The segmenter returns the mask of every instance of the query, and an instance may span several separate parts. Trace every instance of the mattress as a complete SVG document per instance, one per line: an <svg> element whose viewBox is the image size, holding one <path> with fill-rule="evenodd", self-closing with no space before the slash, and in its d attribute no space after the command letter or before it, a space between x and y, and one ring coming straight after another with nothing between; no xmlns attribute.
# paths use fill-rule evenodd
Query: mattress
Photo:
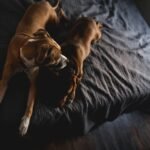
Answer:
<svg viewBox="0 0 150 150"><path fill-rule="evenodd" d="M69 19L73 21L79 17L84 16L94 18L103 24L102 39L91 47L91 53L84 63L84 73L83 78L77 90L75 101L71 104L69 104L62 108L57 107L56 105L65 90L67 81L62 73L59 77L57 77L46 69L45 68L41 69L37 84L38 92L30 127L28 133L29 137L35 137L41 139L49 138L57 136L59 137L70 136L85 135L95 131L98 128L109 122L113 124L113 121L123 114L130 113L134 111L142 111L148 113L150 105L149 103L150 95L150 50L150 31L149 27L141 15L133 0L71 0L62 0L61 5ZM20 121L25 110L29 85L28 79L24 73L19 73L10 80L8 90L3 102L0 106L0 120L1 130L5 133L11 132L17 134ZM32 0L24 0L20 1L14 0L10 0L0 1L0 72L2 72L7 52L8 43L15 32L16 27L20 19L23 15L27 7L32 3L37 2ZM63 33L68 30L66 25L56 34L48 28L47 29L54 37L59 42L60 37L63 42ZM135 118L139 116L138 112L134 117ZM49 1L54 5L55 1Z"/></svg>

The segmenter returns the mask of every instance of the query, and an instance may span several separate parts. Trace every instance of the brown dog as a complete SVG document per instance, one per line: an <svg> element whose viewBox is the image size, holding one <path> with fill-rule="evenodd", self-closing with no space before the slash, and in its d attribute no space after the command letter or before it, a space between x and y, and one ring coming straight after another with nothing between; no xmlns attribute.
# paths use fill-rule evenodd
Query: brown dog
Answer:
<svg viewBox="0 0 150 150"><path fill-rule="evenodd" d="M60 107L64 106L65 103L70 101L71 102L74 100L75 96L76 89L82 77L83 73L83 63L86 58L89 54L91 50L91 44L95 42L99 39L101 38L101 31L102 25L94 20L84 17L79 19L78 19L75 24L71 30L69 35L66 41L62 45L62 51L65 56L69 59L69 68L71 68L74 70L71 77L71 82L67 91L67 93L64 97L59 103L59 105Z"/></svg>
<svg viewBox="0 0 150 150"><path fill-rule="evenodd" d="M58 7L58 2L55 7L52 7L47 1L43 1L31 5L27 10L25 14L21 20L16 30L16 32L11 41L8 48L8 52L3 72L1 81L0 82L0 101L1 103L3 99L6 91L9 79L11 78L13 74L19 71L23 71L28 75L30 82L30 86L26 110L21 122L19 130L21 135L25 135L28 129L33 110L33 108L35 100L36 92L35 81L38 74L39 68L41 66L45 66L49 67L54 66L59 66L59 69L61 69L67 65L67 58L62 55L60 46L54 41L46 31L45 29L45 25L49 22L49 23L58 24L60 19L57 15L56 11L54 10Z"/></svg>

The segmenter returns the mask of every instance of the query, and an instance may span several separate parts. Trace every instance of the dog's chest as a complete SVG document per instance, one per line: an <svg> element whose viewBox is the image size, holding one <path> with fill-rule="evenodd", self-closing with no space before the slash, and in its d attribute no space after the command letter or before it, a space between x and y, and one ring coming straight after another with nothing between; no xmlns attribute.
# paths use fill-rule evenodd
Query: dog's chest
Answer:
<svg viewBox="0 0 150 150"><path fill-rule="evenodd" d="M36 74L37 76L38 70L39 72L39 67L37 65L36 67L28 68L23 71L27 74L27 75L29 79L32 79Z"/></svg>
<svg viewBox="0 0 150 150"><path fill-rule="evenodd" d="M38 73L39 69L39 67L37 66L30 68L23 67L19 67L16 71L16 73L20 72L24 72L28 77L30 79L36 74Z"/></svg>

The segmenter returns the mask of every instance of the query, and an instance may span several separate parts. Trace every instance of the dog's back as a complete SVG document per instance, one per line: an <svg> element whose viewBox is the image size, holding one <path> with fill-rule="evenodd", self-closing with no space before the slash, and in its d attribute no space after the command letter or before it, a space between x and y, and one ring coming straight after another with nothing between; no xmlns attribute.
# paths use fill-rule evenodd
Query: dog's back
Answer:
<svg viewBox="0 0 150 150"><path fill-rule="evenodd" d="M74 98L75 98L76 92L77 87L81 80L83 75L83 65L84 61L89 54L91 49L91 45L94 41L98 40L101 36L100 24L94 20L93 19L85 18L79 18L75 23L68 36L67 40L62 44L62 48L63 54L67 56L69 60L68 66L68 70L71 72L70 79L71 77L69 87L65 95L61 101L59 102L59 106L62 107L69 102L73 102Z"/></svg>
<svg viewBox="0 0 150 150"><path fill-rule="evenodd" d="M81 59L83 59L83 60L89 55L90 51L91 44L99 39L100 39L101 35L101 27L100 23L97 22L93 19L88 18L86 17L82 17L77 20L74 25L70 31L67 39L66 42L65 41L63 45L62 43L62 50L65 55L72 60L73 59L77 57L77 55L80 55Z"/></svg>
<svg viewBox="0 0 150 150"><path fill-rule="evenodd" d="M88 17L83 17L81 18L80 18L76 21L74 26L73 27L70 32L69 37L68 39L76 42L81 42L82 40L84 44L86 44L96 38L97 35L97 38L100 38L101 34L100 29L100 23L96 22L94 19L86 18Z"/></svg>
<svg viewBox="0 0 150 150"><path fill-rule="evenodd" d="M19 23L17 28L16 33L24 32L27 33L31 33L29 34L36 32L37 30L37 29L45 27L46 23L50 20L52 21L50 22L57 22L57 18L58 18L55 10L50 4L48 1L43 1L35 3L30 6L29 7L25 13L23 17Z"/></svg>

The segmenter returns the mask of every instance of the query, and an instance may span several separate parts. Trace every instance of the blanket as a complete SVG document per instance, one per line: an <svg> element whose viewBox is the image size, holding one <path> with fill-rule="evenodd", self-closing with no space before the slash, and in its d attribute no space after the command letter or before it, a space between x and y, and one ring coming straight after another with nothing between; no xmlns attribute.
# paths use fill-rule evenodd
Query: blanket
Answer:
<svg viewBox="0 0 150 150"><path fill-rule="evenodd" d="M122 114L136 110L141 110L149 112L150 82L150 54L149 50L150 46L150 29L139 12L133 0L71 0L62 0L61 5L68 17L72 20L82 16L93 17L104 25L102 32L102 39L97 43L91 47L92 50L89 57L86 60L84 64L84 76L77 90L75 101L71 104L67 105L63 108L56 107L55 105L64 91L67 82L63 75L58 78L45 69L41 69L37 84L38 88L38 94L28 134L37 137L42 137L58 135L73 135L86 134L102 124L103 122L113 120ZM3 102L0 106L0 120L1 128L6 130L11 128L13 131L18 132L18 127L26 106L29 84L28 80L24 73L19 73L11 79L8 90ZM27 7L32 3L37 2L32 0L24 0L20 1L14 0L10 0L0 1L0 72L2 72L7 52L8 43L15 32L16 26L23 15ZM55 1L49 1L54 5Z"/></svg>

